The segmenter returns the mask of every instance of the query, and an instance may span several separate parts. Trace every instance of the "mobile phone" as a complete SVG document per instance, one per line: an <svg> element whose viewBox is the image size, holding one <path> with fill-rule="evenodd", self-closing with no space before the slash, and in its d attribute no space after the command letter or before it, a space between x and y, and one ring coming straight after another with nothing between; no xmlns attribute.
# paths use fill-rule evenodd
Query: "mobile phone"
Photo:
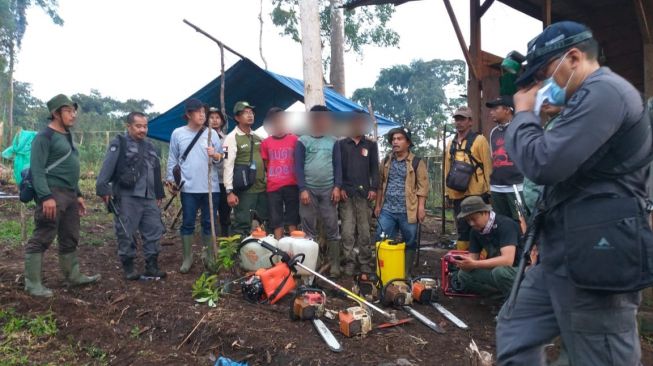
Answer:
<svg viewBox="0 0 653 366"><path fill-rule="evenodd" d="M463 260L463 257L459 255L455 255L452 257L456 260Z"/></svg>

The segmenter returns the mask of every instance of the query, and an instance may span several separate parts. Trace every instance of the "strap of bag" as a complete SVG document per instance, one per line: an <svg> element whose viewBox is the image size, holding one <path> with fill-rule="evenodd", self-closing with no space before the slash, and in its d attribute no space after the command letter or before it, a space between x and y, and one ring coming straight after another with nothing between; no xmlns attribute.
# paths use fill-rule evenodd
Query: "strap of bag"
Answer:
<svg viewBox="0 0 653 366"><path fill-rule="evenodd" d="M46 174L59 165L64 161L70 156L74 148L71 141L71 146L68 152L62 157L51 164L45 168L45 172Z"/></svg>
<svg viewBox="0 0 653 366"><path fill-rule="evenodd" d="M417 172L421 158L416 156L413 158L412 165L413 169L415 173L415 188L417 191L417 185L418 181Z"/></svg>
<svg viewBox="0 0 653 366"><path fill-rule="evenodd" d="M254 142L254 140L253 135L248 136L250 137L250 151L249 164L251 167L251 165L253 161Z"/></svg>
<svg viewBox="0 0 653 366"><path fill-rule="evenodd" d="M185 161L187 157L191 150L199 139L206 127L202 127L196 134L193 139L184 152L181 157L181 161Z"/></svg>

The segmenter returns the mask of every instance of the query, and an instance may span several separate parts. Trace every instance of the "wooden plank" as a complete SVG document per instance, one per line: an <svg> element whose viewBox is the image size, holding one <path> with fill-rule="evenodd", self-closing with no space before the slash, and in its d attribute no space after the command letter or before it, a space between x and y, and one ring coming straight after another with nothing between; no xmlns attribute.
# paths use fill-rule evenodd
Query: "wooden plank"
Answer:
<svg viewBox="0 0 653 366"><path fill-rule="evenodd" d="M453 26L462 51L465 59L470 71L470 75L474 77L474 78L478 78L478 75L475 64L472 60L470 53L465 41L454 11L451 5L450 0L443 0L446 9Z"/></svg>
<svg viewBox="0 0 653 366"><path fill-rule="evenodd" d="M653 0L633 0L636 12L641 34L643 39L644 43L653 43Z"/></svg>
<svg viewBox="0 0 653 366"><path fill-rule="evenodd" d="M552 10L552 1L550 0L543 0L542 11L542 16L543 28L545 28L551 24Z"/></svg>
<svg viewBox="0 0 653 366"><path fill-rule="evenodd" d="M487 11L491 7L495 0L485 0L481 6L480 5L480 10L479 17L482 17Z"/></svg>
<svg viewBox="0 0 653 366"><path fill-rule="evenodd" d="M470 0L470 58L476 72L474 77L470 78L468 90L468 96L469 106L472 110L472 114L476 125L476 130L480 132L482 124L481 117L482 93L482 86L480 78L482 77L479 73L479 63L481 52L481 30L480 7L480 0Z"/></svg>

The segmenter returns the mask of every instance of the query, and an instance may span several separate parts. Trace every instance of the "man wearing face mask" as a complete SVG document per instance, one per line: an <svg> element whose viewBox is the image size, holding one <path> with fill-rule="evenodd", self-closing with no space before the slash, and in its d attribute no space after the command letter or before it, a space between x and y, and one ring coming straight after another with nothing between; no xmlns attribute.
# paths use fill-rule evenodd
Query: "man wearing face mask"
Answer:
<svg viewBox="0 0 653 366"><path fill-rule="evenodd" d="M599 47L589 28L574 22L565 21L551 25L528 44L527 67L516 83L522 88L514 97L516 114L506 133L506 149L526 177L544 186L543 198L538 207L545 215L537 215L534 224L539 227L537 239L541 262L526 273L513 307L506 303L499 316L496 328L498 365L545 365L544 346L560 334L572 365L639 365L641 354L636 318L641 289L650 285L650 269L642 260L642 252L649 250L653 239L645 208L646 188L652 141L649 116L645 115L641 96L630 83L598 62ZM539 116L534 113L544 99L564 107L554 128L544 133Z"/></svg>

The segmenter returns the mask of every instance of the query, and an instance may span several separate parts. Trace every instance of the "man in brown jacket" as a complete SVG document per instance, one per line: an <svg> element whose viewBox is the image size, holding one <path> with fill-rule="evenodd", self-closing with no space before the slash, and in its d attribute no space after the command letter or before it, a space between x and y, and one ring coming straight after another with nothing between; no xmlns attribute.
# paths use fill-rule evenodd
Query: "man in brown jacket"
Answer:
<svg viewBox="0 0 653 366"><path fill-rule="evenodd" d="M412 146L410 131L404 128L394 128L387 135L388 143L392 145L392 153L384 159L380 172L380 187L377 193L375 215L379 221L376 234L377 241L381 238L382 233L391 238L395 237L398 229L401 233L406 244L405 259L405 271L409 273L415 254L418 222L422 223L426 215L425 208L425 203L428 193L428 176L425 162L415 156L410 150Z"/></svg>

